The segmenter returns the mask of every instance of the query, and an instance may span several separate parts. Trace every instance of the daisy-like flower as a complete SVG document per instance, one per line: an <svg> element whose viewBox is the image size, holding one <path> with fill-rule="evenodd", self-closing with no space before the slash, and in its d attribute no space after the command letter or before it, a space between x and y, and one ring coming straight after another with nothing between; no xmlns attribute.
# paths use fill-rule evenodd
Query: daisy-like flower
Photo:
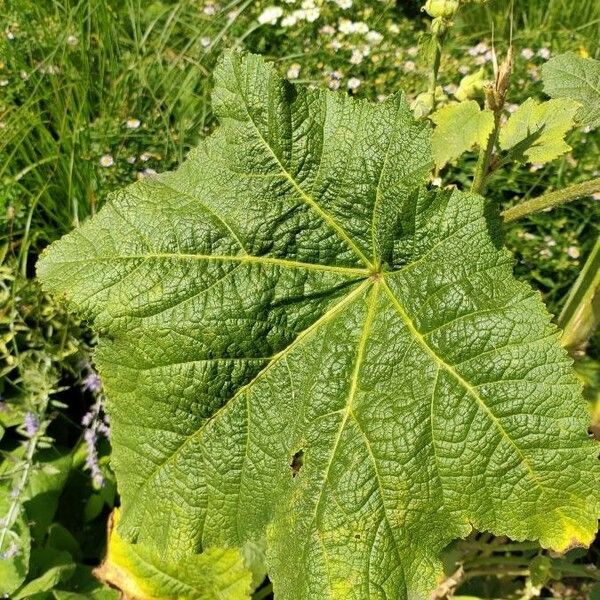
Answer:
<svg viewBox="0 0 600 600"><path fill-rule="evenodd" d="M135 129L139 128L141 124L140 120L136 118L131 117L127 119L126 124L126 128L129 129Z"/></svg>
<svg viewBox="0 0 600 600"><path fill-rule="evenodd" d="M416 69L416 65L414 61L408 60L410 61L405 61L403 64L403 70L406 72L414 72Z"/></svg>
<svg viewBox="0 0 600 600"><path fill-rule="evenodd" d="M15 38L15 36L13 32L9 29L8 28L5 32L5 35L6 39L10 40L14 40Z"/></svg>
<svg viewBox="0 0 600 600"><path fill-rule="evenodd" d="M377 45L380 44L383 39L383 35L380 33L376 31L369 31L366 36L366 38L367 42L373 45Z"/></svg>
<svg viewBox="0 0 600 600"><path fill-rule="evenodd" d="M67 44L70 46L76 46L78 42L78 38L74 35L69 35L66 40Z"/></svg>
<svg viewBox="0 0 600 600"><path fill-rule="evenodd" d="M567 255L571 258L574 259L578 259L581 255L580 249L575 246L569 246L566 251Z"/></svg>
<svg viewBox="0 0 600 600"><path fill-rule="evenodd" d="M350 61L351 64L356 65L360 64L363 60L364 56L363 52L358 49L354 49L351 56Z"/></svg>
<svg viewBox="0 0 600 600"><path fill-rule="evenodd" d="M270 6L265 8L258 18L258 23L262 24L276 25L277 21L283 14L283 8L276 6Z"/></svg>
<svg viewBox="0 0 600 600"><path fill-rule="evenodd" d="M359 88L362 82L361 80L355 77L353 77L348 80L347 85L348 89L353 91Z"/></svg>
<svg viewBox="0 0 600 600"><path fill-rule="evenodd" d="M209 37L204 37L200 38L200 43L203 48L208 48L211 44L211 38Z"/></svg>
<svg viewBox="0 0 600 600"><path fill-rule="evenodd" d="M296 79L298 78L301 70L301 65L297 63L294 63L288 68L287 73L287 78L291 80Z"/></svg>
<svg viewBox="0 0 600 600"><path fill-rule="evenodd" d="M526 60L530 60L535 56L535 52L530 48L524 48L521 52L521 56Z"/></svg>
<svg viewBox="0 0 600 600"><path fill-rule="evenodd" d="M202 12L208 16L210 16L216 14L217 9L215 4L212 2L207 2L204 7Z"/></svg>
<svg viewBox="0 0 600 600"><path fill-rule="evenodd" d="M334 0L338 7L339 7L343 10L349 9L352 5L352 0Z"/></svg>
<svg viewBox="0 0 600 600"><path fill-rule="evenodd" d="M284 27L290 27L294 26L297 22L297 17L293 14L284 17L281 21L281 26Z"/></svg>
<svg viewBox="0 0 600 600"><path fill-rule="evenodd" d="M0 80L0 87L5 87L9 85L9 80L5 79L1 79L3 80Z"/></svg>
<svg viewBox="0 0 600 600"><path fill-rule="evenodd" d="M539 49L537 53L538 56L544 60L548 60L551 56L551 52L548 48L544 47L540 49Z"/></svg>
<svg viewBox="0 0 600 600"><path fill-rule="evenodd" d="M107 168L112 167L114 164L114 160L112 156L108 154L104 154L100 159L100 166Z"/></svg>

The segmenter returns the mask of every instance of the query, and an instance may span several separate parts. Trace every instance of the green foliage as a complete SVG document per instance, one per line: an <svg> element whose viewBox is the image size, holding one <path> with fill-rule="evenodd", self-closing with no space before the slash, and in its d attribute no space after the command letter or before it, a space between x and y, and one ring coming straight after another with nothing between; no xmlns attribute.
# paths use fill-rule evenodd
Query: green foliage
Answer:
<svg viewBox="0 0 600 600"><path fill-rule="evenodd" d="M118 535L157 548L166 561L186 560L199 548L239 548L267 537L269 575L278 598L368 597L374 587L395 598L424 596L434 589L441 570L436 557L446 544L475 527L517 538L539 539L542 545L560 551L593 541L600 509L598 449L586 436L587 417L569 360L557 342L557 333L537 295L512 277L510 254L498 249L499 225L487 212L482 197L454 191L431 193L422 188L431 164L428 128L413 121L401 94L377 105L289 85L258 57L228 53L215 74L214 108L221 125L176 172L148 178L115 195L94 219L53 246L42 258L38 272L50 291L64 293L102 335L97 357L108 393L113 421L114 464L121 488L122 514ZM554 143L558 124L529 104L530 125L547 124L539 139Z"/></svg>
<svg viewBox="0 0 600 600"><path fill-rule="evenodd" d="M509 151L514 159L521 162L544 163L549 162L572 149L565 141L565 135L574 127L574 117L581 104L571 99L560 99L541 102L529 98L511 115L507 122L500 130L499 142L502 150Z"/></svg>
<svg viewBox="0 0 600 600"><path fill-rule="evenodd" d="M542 69L544 85L544 91L553 98L564 98L573 99L580 102L580 107L577 116L582 125L594 129L600 126L600 61L581 57L571 52L554 57Z"/></svg>
<svg viewBox="0 0 600 600"><path fill-rule="evenodd" d="M459 157L465 152L477 145L483 147L487 142L494 128L494 114L488 110L481 110L476 101L467 101L456 104L451 104L440 109L431 116L431 120L435 123L436 127L432 136L432 148L434 160L437 167L441 168L447 163Z"/></svg>

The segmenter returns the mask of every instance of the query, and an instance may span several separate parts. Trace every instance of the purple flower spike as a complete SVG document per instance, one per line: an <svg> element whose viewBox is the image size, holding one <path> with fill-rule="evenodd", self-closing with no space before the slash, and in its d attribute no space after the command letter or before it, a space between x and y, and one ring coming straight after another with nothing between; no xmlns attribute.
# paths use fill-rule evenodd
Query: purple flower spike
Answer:
<svg viewBox="0 0 600 600"><path fill-rule="evenodd" d="M82 385L82 390L89 391L95 394L100 392L102 388L101 380L98 374L94 372L90 372L83 380Z"/></svg>
<svg viewBox="0 0 600 600"><path fill-rule="evenodd" d="M38 432L39 428L39 419L35 414L31 412L27 412L24 418L25 435L30 438L34 436Z"/></svg>

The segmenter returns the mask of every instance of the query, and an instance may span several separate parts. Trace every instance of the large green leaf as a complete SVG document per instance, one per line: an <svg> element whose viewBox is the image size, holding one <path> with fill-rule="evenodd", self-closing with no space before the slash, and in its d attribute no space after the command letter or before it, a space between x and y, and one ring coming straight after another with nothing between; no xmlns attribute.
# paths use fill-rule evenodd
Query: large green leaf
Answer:
<svg viewBox="0 0 600 600"><path fill-rule="evenodd" d="M566 53L554 57L542 67L542 77L545 91L553 98L566 98L579 101L581 105L577 116L582 125L592 128L600 127L600 61L581 57L573 53Z"/></svg>
<svg viewBox="0 0 600 600"><path fill-rule="evenodd" d="M221 125L176 172L145 179L116 194L94 219L53 246L42 258L38 271L46 287L67 297L101 334L97 358L110 403L115 466L122 498L121 535L130 542L155 544L169 562L206 548L239 548L267 537L267 564L277 599L425 598L441 576L437 553L452 540L476 528L521 539L530 538L558 551L593 540L600 509L598 447L586 436L587 414L568 358L538 294L513 278L510 254L499 247L498 220L487 216L483 198L457 191L430 193L421 187L431 165L428 128L413 121L402 94L376 105L335 93L291 86L258 57L229 53L217 68L214 106Z"/></svg>

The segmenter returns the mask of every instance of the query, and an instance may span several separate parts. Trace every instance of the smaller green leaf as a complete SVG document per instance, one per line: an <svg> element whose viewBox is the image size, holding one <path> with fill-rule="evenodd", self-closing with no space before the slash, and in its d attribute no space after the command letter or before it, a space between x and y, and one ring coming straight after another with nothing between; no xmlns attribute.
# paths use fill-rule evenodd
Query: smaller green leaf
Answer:
<svg viewBox="0 0 600 600"><path fill-rule="evenodd" d="M29 529L22 515L20 515L10 529L0 549L3 557L0 561L0 596L4 595L8 596L18 589L25 579L29 568L30 550L31 541ZM1 490L0 497L0 515L4 516L8 514L12 501L7 490Z"/></svg>
<svg viewBox="0 0 600 600"><path fill-rule="evenodd" d="M500 131L499 142L501 149L506 151L510 150L513 159L521 162L546 163L568 152L571 148L564 139L567 132L573 128L575 115L580 106L578 102L567 99L557 99L540 103L530 97L514 112Z"/></svg>
<svg viewBox="0 0 600 600"><path fill-rule="evenodd" d="M494 128L494 117L492 112L486 109L481 110L477 102L472 100L446 106L435 112L431 117L436 126L432 138L432 147L435 163L438 168L455 159L476 145L485 146Z"/></svg>
<svg viewBox="0 0 600 600"><path fill-rule="evenodd" d="M542 555L538 555L531 561L529 566L531 583L536 587L545 585L552 577L552 561L548 556Z"/></svg>
<svg viewBox="0 0 600 600"><path fill-rule="evenodd" d="M26 489L24 507L31 525L31 534L34 539L39 539L45 534L53 519L57 509L59 498L65 484L72 464L70 455L56 455L56 449L39 452L37 457L41 465L33 470Z"/></svg>
<svg viewBox="0 0 600 600"><path fill-rule="evenodd" d="M593 129L600 126L600 61L588 58L584 58L570 52L554 57L542 67L542 78L545 92L553 98L567 98L580 102L581 106L577 114L577 119L582 125Z"/></svg>
<svg viewBox="0 0 600 600"><path fill-rule="evenodd" d="M47 548L60 551L66 551L78 561L82 559L82 553L79 544L73 535L69 530L59 523L54 523L49 527L46 543Z"/></svg>
<svg viewBox="0 0 600 600"><path fill-rule="evenodd" d="M139 600L210 600L223 597L226 590L228 600L249 600L252 587L252 574L246 565L240 549L208 548L201 553L187 556L178 561L168 561L150 546L130 543L121 537L117 529L118 511L114 511L110 528L109 541L106 559L94 573L100 580L122 591L124 597Z"/></svg>
<svg viewBox="0 0 600 600"><path fill-rule="evenodd" d="M62 582L67 581L74 572L76 567L70 554L66 552L43 549L32 552L32 559L31 572L35 578L22 587L18 592L14 594L13 600L25 600L39 593L46 592L50 590Z"/></svg>

